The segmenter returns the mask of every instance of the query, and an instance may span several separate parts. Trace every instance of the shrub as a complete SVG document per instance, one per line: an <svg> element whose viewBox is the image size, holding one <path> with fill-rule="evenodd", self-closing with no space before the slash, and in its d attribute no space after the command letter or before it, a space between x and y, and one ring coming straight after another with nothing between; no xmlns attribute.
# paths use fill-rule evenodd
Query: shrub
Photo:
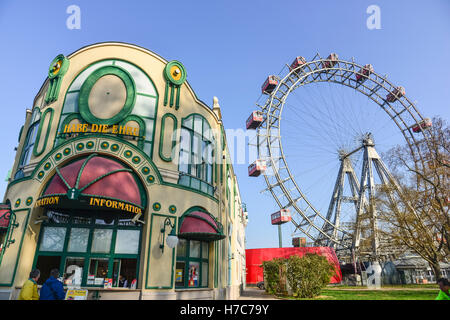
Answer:
<svg viewBox="0 0 450 320"><path fill-rule="evenodd" d="M315 254L308 253L301 257L294 255L290 256L287 260L287 273L286 271L287 280L291 288L293 295L302 298L312 298L320 294L321 289L325 287L329 282L331 277L334 273L334 268L325 257Z"/></svg>
<svg viewBox="0 0 450 320"><path fill-rule="evenodd" d="M285 287L282 280L285 279L285 266L286 259L280 258L275 258L271 260L263 262L265 284L266 292L273 294L281 294L285 292Z"/></svg>

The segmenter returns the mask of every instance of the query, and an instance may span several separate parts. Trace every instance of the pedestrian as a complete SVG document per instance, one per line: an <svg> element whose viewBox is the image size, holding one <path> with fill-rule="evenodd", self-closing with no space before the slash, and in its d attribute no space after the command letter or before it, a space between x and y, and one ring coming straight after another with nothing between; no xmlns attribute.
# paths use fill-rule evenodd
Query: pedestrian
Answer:
<svg viewBox="0 0 450 320"><path fill-rule="evenodd" d="M35 269L30 272L29 278L24 284L19 294L19 296L18 300L39 300L39 298L37 282L40 276L40 271L39 269Z"/></svg>
<svg viewBox="0 0 450 320"><path fill-rule="evenodd" d="M438 295L435 300L450 300L450 296L449 292L450 286L449 282L447 278L439 278L437 282L440 288L439 294Z"/></svg>
<svg viewBox="0 0 450 320"><path fill-rule="evenodd" d="M57 269L52 269L50 272L50 276L45 282L42 287L40 291L40 300L64 300L65 296L63 285L58 279L59 275L59 270Z"/></svg>

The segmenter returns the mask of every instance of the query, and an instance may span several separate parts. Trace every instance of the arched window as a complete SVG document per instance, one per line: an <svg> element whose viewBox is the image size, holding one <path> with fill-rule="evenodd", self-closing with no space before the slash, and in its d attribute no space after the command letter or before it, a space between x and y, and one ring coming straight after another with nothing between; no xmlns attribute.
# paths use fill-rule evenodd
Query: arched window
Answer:
<svg viewBox="0 0 450 320"><path fill-rule="evenodd" d="M179 167L180 174L179 184L185 185L209 194L213 196L213 174L214 152L215 145L214 141L214 137L210 126L206 119L202 116L197 114L193 114L183 119L181 127Z"/></svg>
<svg viewBox="0 0 450 320"><path fill-rule="evenodd" d="M17 171L15 175L15 179L18 179L24 177L23 169L30 161L36 139L40 122L41 112L40 114L40 109L36 107L33 111L32 116L27 134L26 139L23 146L21 158L19 164Z"/></svg>

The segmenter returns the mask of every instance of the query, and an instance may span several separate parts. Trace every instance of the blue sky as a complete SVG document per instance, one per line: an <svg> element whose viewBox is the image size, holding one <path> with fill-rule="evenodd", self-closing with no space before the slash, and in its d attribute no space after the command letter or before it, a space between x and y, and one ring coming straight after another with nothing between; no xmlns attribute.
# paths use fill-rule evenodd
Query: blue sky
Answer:
<svg viewBox="0 0 450 320"><path fill-rule="evenodd" d="M225 128L244 128L246 120L260 94L260 86L268 74L277 73L298 54L310 59L318 52L323 56L336 51L342 59L354 59L361 64L371 63L380 74L387 74L391 81L405 87L408 96L425 116L439 115L448 121L450 113L450 0L420 1L384 1L380 0L312 1L141 1L14 1L0 0L0 38L2 42L0 53L0 86L2 115L7 115L1 126L0 193L4 193L6 186L5 178L13 163L18 133L24 121L26 108L31 108L34 97L45 79L49 63L58 53L69 54L84 46L97 42L112 41L128 42L147 48L168 60L179 60L185 65L189 82L200 99L210 105L214 96L219 97ZM270 214L277 209L270 196L259 193L264 187L263 179L248 178L246 165L236 165L235 170L238 176L242 198L248 207L250 222L247 229L247 248L278 247L277 228L270 225ZM71 5L78 5L81 10L81 30L68 30L66 8ZM369 30L366 25L368 6L375 4L381 8L381 29ZM290 245L289 225L283 227L283 241L286 246ZM335 173L329 178L335 180Z"/></svg>

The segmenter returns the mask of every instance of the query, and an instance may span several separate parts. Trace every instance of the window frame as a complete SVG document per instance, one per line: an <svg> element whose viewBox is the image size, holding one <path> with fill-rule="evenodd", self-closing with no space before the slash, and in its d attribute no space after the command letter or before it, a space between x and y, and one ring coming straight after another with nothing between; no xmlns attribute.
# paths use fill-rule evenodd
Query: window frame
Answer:
<svg viewBox="0 0 450 320"><path fill-rule="evenodd" d="M15 174L15 179L18 179L17 174L22 171L25 166L29 164L32 156L33 156L33 152L34 148L38 135L39 128L41 119L41 112L39 107L35 107L33 110L30 122L25 139L21 153L19 164ZM34 136L33 142L31 141L33 134Z"/></svg>
<svg viewBox="0 0 450 320"><path fill-rule="evenodd" d="M186 241L185 255L181 256L178 255L178 249L177 252L175 264L179 262L184 262L185 264L183 273L184 277L183 282L183 286L177 285L175 280L175 289L190 289L209 288L209 270L210 264L209 260L210 254L209 250L210 250L209 242L205 241L198 240L192 239L182 239ZM188 287L189 262L197 262L199 265L198 286L192 287ZM191 241L196 241L200 242L200 257L190 257L191 245ZM203 263L206 263L208 271L207 272L206 286L202 286L204 273L203 268ZM203 257L203 251L206 244L207 248L207 257Z"/></svg>
<svg viewBox="0 0 450 320"><path fill-rule="evenodd" d="M66 267L66 262L67 258L83 258L84 262L81 285L83 287L92 287L103 288L104 284L98 285L87 285L87 283L91 259L100 258L104 258L108 259L108 273L106 278L113 279L113 271L114 261L120 259L136 259L136 280L139 281L140 277L139 270L141 250L142 246L143 228L141 224L137 224L133 226L119 225L119 215L114 217L114 222L110 225L96 224L96 219L103 219L95 215L85 218L89 219L89 223L75 223L74 219L82 216L72 213L68 213L56 212L56 213L68 215L68 221L61 223L46 221L42 222L41 231L38 240L33 265L33 269L35 268L39 257L48 256L58 256L61 258L59 266L55 266L60 270L61 277L65 273ZM40 251L42 238L45 232L45 227L62 227L66 229L66 232L62 251ZM116 242L118 230L140 230L137 252L136 254L115 253ZM108 253L92 253L93 234L96 229L108 229L112 230L112 236ZM72 228L78 228L89 229L87 247L85 252L74 252L68 251L70 237ZM132 279L129 279L129 285Z"/></svg>
<svg viewBox="0 0 450 320"><path fill-rule="evenodd" d="M215 177L214 170L215 149L216 149L214 136L210 125L206 118L199 114L194 113L189 115L181 121L180 145L179 156L178 170L181 174L178 183L200 191L213 196L214 192L214 181ZM181 162L184 153L188 154L188 164ZM201 121L201 133L196 130L196 122ZM183 137L188 137L189 141L187 142L182 141ZM182 147L185 145L189 147L187 150ZM211 151L205 155L206 151ZM187 165L187 170L184 169Z"/></svg>

